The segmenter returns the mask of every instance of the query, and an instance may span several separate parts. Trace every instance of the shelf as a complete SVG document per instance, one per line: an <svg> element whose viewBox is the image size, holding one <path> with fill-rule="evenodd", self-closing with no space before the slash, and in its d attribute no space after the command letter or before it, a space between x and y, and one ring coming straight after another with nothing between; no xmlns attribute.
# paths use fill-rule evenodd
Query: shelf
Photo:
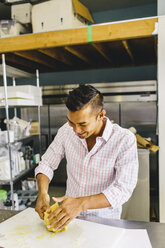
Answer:
<svg viewBox="0 0 165 248"><path fill-rule="evenodd" d="M19 108L23 107L21 108L25 107L27 108L30 107L28 108L32 107L36 107L40 106L40 107L44 105L28 105L30 104L26 105L21 104L19 105L8 105L8 108ZM4 109L5 107L5 105L1 106L3 105L0 105L0 109Z"/></svg>
<svg viewBox="0 0 165 248"><path fill-rule="evenodd" d="M22 86L17 85L15 86L8 86L7 90L8 104L10 106L14 106L12 107L19 106L42 106L42 92L41 88L36 86L30 85L20 85ZM5 96L4 87L0 87L0 106L4 107L5 105Z"/></svg>
<svg viewBox="0 0 165 248"><path fill-rule="evenodd" d="M34 138L40 135L29 135L31 136L27 136L20 139L13 141L15 142L10 142L10 144L14 144L18 142L22 142L27 140L30 139ZM0 144L0 147L3 147L8 145L8 143L4 143L6 144Z"/></svg>
<svg viewBox="0 0 165 248"><path fill-rule="evenodd" d="M11 66L33 73L37 67L42 72L52 72L89 69L104 68L111 68L132 66L156 64L157 58L157 32L155 29L158 18L145 18L143 19L139 19L120 22L108 23L97 25L93 25L89 27L74 29L55 31L43 33L28 34L15 37L3 38L0 39L0 54L5 52L6 63ZM92 39L88 38L92 35Z"/></svg>
<svg viewBox="0 0 165 248"><path fill-rule="evenodd" d="M35 107L42 106L42 103L41 105L37 104L39 105L35 104L31 104L31 106L29 103L25 104L22 104L20 103L16 105L15 104L11 105L8 105L9 108L13 108L18 107L18 108L23 107ZM5 103L4 105L0 105L1 110L2 109L5 108Z"/></svg>
<svg viewBox="0 0 165 248"><path fill-rule="evenodd" d="M39 103L32 101L28 99L9 99L8 97L8 107L10 108L14 108L19 107L17 108L24 107L35 107L42 106L42 97ZM2 99L0 97L0 106L1 110L3 108L5 108L5 98L2 103Z"/></svg>
<svg viewBox="0 0 165 248"><path fill-rule="evenodd" d="M29 168L31 169L27 169L25 170L20 172L18 176L17 174L17 176L13 178L13 183L15 183L28 173L35 169L37 165L33 165ZM10 180L0 180L0 185L10 185Z"/></svg>

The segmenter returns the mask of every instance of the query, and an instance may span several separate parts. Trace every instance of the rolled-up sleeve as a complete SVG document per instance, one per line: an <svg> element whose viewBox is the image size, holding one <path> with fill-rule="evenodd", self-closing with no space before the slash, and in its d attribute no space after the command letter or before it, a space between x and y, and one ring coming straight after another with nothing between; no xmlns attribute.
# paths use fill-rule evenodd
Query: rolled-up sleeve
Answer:
<svg viewBox="0 0 165 248"><path fill-rule="evenodd" d="M35 170L35 176L40 173L45 174L50 180L51 181L53 177L54 171L55 170L57 169L60 162L64 156L64 134L65 132L63 127L61 127L58 131L53 141L48 148L42 157L41 161Z"/></svg>
<svg viewBox="0 0 165 248"><path fill-rule="evenodd" d="M136 138L134 134L130 133L128 133L128 134L124 136L120 144L118 155L116 159L115 168L115 177L113 183L102 192L106 197L111 205L112 208L116 208L120 206L126 202L130 197L136 185L138 176L138 158L137 149Z"/></svg>

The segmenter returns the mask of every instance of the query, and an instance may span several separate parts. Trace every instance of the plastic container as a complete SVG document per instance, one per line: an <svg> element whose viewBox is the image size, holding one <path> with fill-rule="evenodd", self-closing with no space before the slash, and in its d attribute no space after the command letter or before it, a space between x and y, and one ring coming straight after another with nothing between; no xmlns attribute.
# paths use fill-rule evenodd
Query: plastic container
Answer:
<svg viewBox="0 0 165 248"><path fill-rule="evenodd" d="M7 131L0 131L0 144L4 144L8 143L8 136ZM9 130L9 134L10 142L14 142L14 131L13 130Z"/></svg>
<svg viewBox="0 0 165 248"><path fill-rule="evenodd" d="M4 157L0 157L0 180L10 180L10 162L7 156L2 156Z"/></svg>
<svg viewBox="0 0 165 248"><path fill-rule="evenodd" d="M0 190L0 209L5 209L4 202L6 201L7 197L7 191L3 190Z"/></svg>
<svg viewBox="0 0 165 248"><path fill-rule="evenodd" d="M20 23L15 20L0 20L0 37L2 38L6 37L17 36L19 35L27 32L25 27Z"/></svg>

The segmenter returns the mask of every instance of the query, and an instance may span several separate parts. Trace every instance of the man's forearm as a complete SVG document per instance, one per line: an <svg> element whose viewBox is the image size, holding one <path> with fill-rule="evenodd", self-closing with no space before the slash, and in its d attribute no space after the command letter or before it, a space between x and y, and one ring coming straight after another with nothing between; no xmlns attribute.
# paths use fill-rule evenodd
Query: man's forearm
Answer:
<svg viewBox="0 0 165 248"><path fill-rule="evenodd" d="M45 193L49 192L48 191L49 185L50 180L49 179L46 175L42 174L38 174L37 176L37 180L38 188L40 194Z"/></svg>
<svg viewBox="0 0 165 248"><path fill-rule="evenodd" d="M100 193L100 194L88 196L86 197L79 197L81 198L78 198L82 200L82 204L83 210L84 211L88 209L94 209L103 208L110 207L111 205L103 193Z"/></svg>
<svg viewBox="0 0 165 248"><path fill-rule="evenodd" d="M62 202L62 204L54 211L48 216L49 226L53 228L53 231L60 229L60 230L70 223L71 220L75 218L78 214L88 209L96 209L110 207L111 205L103 193L100 193L100 194L83 197L73 198L75 197L66 196L54 198L52 199L56 202Z"/></svg>

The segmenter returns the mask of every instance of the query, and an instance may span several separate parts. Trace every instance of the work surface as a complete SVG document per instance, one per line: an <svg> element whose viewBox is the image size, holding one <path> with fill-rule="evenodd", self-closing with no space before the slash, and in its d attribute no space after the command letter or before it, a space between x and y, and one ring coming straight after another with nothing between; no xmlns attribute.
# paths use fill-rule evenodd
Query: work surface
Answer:
<svg viewBox="0 0 165 248"><path fill-rule="evenodd" d="M121 229L121 233L119 232L118 231L119 235L122 235L122 228L127 229L147 229L150 239L153 248L161 248L165 247L165 239L164 235L165 231L165 224L155 223L137 222L133 221L117 220L110 220L99 218L95 218L91 217L85 218L84 217L80 219L86 220L91 222L90 225L88 221L88 223L90 228L96 227L97 226L99 228L99 225L95 224L93 224L93 222L102 224L110 226L104 229L107 234L107 230L111 230L111 227L120 227ZM1 210L0 213L0 220L1 222L6 219L17 213L18 212L12 211L6 211ZM82 222L78 220L76 220L76 225L78 226L77 231L75 234L75 235L79 235L79 233L78 231L81 224L81 223L85 223L87 222ZM45 239L41 239L44 237L38 237L38 240L42 241ZM113 236L115 236L115 231L114 234ZM101 224L100 226L103 227ZM81 241L84 242L84 240Z"/></svg>

